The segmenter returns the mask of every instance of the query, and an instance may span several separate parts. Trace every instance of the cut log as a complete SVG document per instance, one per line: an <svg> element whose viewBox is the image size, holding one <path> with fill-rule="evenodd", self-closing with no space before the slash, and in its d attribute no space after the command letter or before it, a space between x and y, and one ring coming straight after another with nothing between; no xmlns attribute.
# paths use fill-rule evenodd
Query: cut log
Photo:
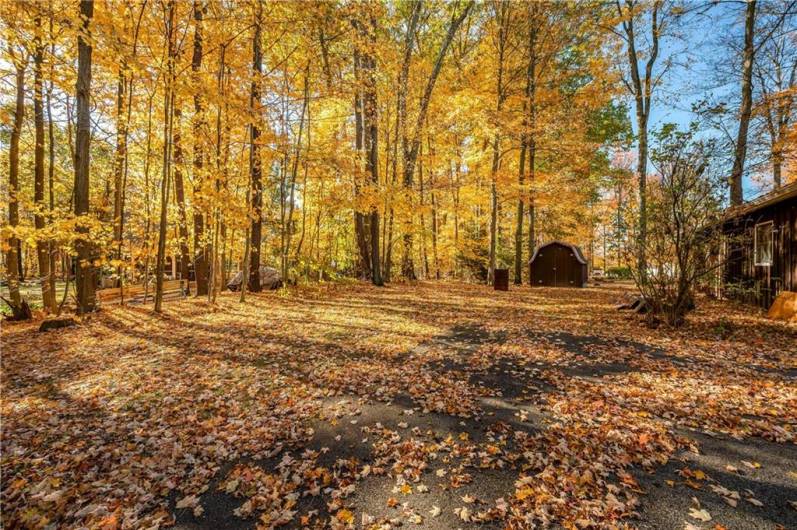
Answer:
<svg viewBox="0 0 797 530"><path fill-rule="evenodd" d="M44 320L41 324L39 328L39 332L45 332L51 330L64 328L76 325L75 319L67 317L63 318L57 318Z"/></svg>
<svg viewBox="0 0 797 530"><path fill-rule="evenodd" d="M632 309L632 304L639 298L634 296L629 293L624 293L618 301L616 305L616 310L627 310Z"/></svg>
<svg viewBox="0 0 797 530"><path fill-rule="evenodd" d="M647 314L650 310L650 306L643 297L637 297L630 301L618 304L616 307L617 310L630 310L640 314Z"/></svg>

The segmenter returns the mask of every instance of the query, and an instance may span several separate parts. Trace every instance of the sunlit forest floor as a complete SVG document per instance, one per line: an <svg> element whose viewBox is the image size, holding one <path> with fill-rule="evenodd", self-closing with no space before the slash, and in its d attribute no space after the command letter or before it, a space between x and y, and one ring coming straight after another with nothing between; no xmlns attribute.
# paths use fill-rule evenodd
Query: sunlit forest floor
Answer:
<svg viewBox="0 0 797 530"><path fill-rule="evenodd" d="M423 283L377 288L362 284L249 295L246 304L238 304L238 294L224 293L215 307L196 299L167 303L162 317L141 306L104 310L74 328L39 334L34 323L2 325L2 516L4 528L47 527L224 529L229 528L530 528L550 524L571 528L623 526L646 528L797 528L797 331L765 319L753 308L704 299L683 329L647 328L635 316L613 309L626 287L613 285L581 289L512 288L508 293L460 283Z"/></svg>

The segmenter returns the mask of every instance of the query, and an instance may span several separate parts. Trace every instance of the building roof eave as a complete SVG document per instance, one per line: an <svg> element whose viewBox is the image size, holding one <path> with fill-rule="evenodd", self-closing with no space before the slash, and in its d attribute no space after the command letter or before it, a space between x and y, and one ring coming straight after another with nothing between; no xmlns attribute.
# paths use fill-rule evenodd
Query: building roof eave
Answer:
<svg viewBox="0 0 797 530"><path fill-rule="evenodd" d="M529 262L533 262L537 256L540 250L551 245L556 244L570 248L573 252L577 260L582 264L586 265L587 262L580 248L574 244L559 240L554 240L546 243L538 247L535 251L532 257Z"/></svg>
<svg viewBox="0 0 797 530"><path fill-rule="evenodd" d="M730 207L725 210L724 219L726 221L752 213L763 208L777 204L781 202L797 196L797 180L779 188L771 191L745 204Z"/></svg>

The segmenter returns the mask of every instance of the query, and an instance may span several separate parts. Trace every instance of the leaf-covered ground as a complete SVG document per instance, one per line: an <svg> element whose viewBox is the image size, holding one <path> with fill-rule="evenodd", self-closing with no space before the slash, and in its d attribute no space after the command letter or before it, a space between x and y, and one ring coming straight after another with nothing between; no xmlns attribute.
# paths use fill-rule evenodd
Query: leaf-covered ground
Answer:
<svg viewBox="0 0 797 530"><path fill-rule="evenodd" d="M5 528L366 528L613 528L797 528L797 334L793 328L765 320L751 308L706 300L682 330L650 329L614 307L624 288L607 286L579 290L514 288L509 294L467 284L425 283L376 288L361 284L250 296L245 306L229 293L214 307L196 299L167 304L163 317L137 306L103 311L74 328L39 334L33 324L4 324L2 335L2 519Z"/></svg>

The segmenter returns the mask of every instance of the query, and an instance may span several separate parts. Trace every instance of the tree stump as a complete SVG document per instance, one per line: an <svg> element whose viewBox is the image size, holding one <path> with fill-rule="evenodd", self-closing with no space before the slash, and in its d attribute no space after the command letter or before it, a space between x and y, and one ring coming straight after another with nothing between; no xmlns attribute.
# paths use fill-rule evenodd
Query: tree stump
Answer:
<svg viewBox="0 0 797 530"><path fill-rule="evenodd" d="M25 299L22 299L20 305L16 306L6 299L2 298L3 301L10 307L12 311L12 315L6 318L11 321L24 321L32 319L32 311L29 305Z"/></svg>

